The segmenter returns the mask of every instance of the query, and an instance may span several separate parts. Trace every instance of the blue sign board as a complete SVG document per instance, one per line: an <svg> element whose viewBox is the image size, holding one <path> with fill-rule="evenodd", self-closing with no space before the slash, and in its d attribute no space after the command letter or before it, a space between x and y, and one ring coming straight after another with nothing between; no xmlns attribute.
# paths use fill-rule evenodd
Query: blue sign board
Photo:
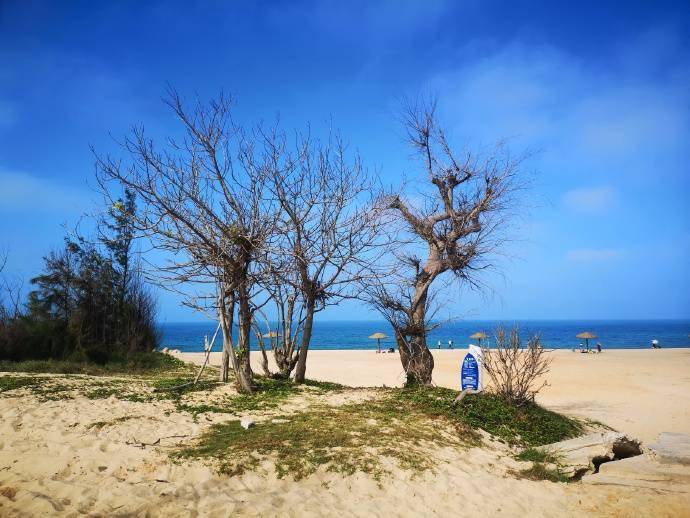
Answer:
<svg viewBox="0 0 690 518"><path fill-rule="evenodd" d="M461 390L471 389L475 390L479 390L479 365L475 356L469 353L464 358L461 369Z"/></svg>

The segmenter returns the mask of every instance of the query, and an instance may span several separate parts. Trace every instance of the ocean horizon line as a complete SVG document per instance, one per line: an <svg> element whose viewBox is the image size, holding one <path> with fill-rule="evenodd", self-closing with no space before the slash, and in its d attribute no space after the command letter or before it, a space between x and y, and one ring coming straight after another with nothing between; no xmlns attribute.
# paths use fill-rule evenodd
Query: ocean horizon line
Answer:
<svg viewBox="0 0 690 518"><path fill-rule="evenodd" d="M432 323L447 323L449 324L461 322L569 322L667 322L690 322L690 317L678 318L674 317L666 318L476 318L461 318L438 321L432 321ZM354 322L357 323L378 323L389 324L385 319L320 319L316 318L313 322L342 323ZM209 320L157 320L156 324L205 324L211 322L217 322L217 320L207 319ZM277 322L274 320L268 320L272 323Z"/></svg>

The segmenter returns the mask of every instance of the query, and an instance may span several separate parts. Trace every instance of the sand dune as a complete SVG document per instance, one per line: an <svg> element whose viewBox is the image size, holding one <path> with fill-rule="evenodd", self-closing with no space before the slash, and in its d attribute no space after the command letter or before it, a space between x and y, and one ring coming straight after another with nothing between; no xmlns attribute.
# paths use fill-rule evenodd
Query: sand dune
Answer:
<svg viewBox="0 0 690 518"><path fill-rule="evenodd" d="M551 369L547 377L549 384L538 397L539 402L550 408L564 413L597 420L636 436L645 441L653 441L660 432L690 432L690 349L633 350L611 349L599 354L582 354L564 350L553 351ZM315 350L309 352L307 377L336 382L351 386L401 386L405 378L398 354L378 354L374 351L333 351ZM451 350L433 350L435 362L434 381L439 386L457 388L459 384L459 366L467 350L455 349ZM203 353L185 353L181 356L193 362L203 362ZM253 353L252 358L255 371L260 372L259 355ZM211 364L220 363L220 353L212 353Z"/></svg>
<svg viewBox="0 0 690 518"><path fill-rule="evenodd" d="M219 414L203 414L196 420L167 401L141 403L111 398L92 400L79 396L72 399L41 400L23 388L0 396L0 516L74 516L79 514L113 516L451 516L477 514L490 516L687 516L690 508L690 485L677 485L664 490L602 485L535 482L515 478L509 472L525 464L514 460L507 445L486 440L481 448L458 449L428 445L428 455L435 460L436 471L414 476L391 463L391 475L379 483L361 472L347 477L321 470L303 480L277 479L269 459L256 471L233 477L221 476L201 461L171 463L168 455L175 445L192 441L212 423L237 417ZM660 431L690 431L690 350L664 350L660 351L609 351L597 357L559 351L555 354L550 386L540 399L547 406L599 420L649 441ZM369 351L313 351L310 355L308 376L359 386L401 383L400 370L397 355L377 355ZM458 363L464 351L435 351L437 384L455 386ZM298 411L313 403L308 394L292 397L277 412ZM319 404L342 405L344 396L334 394L332 399L318 399Z"/></svg>

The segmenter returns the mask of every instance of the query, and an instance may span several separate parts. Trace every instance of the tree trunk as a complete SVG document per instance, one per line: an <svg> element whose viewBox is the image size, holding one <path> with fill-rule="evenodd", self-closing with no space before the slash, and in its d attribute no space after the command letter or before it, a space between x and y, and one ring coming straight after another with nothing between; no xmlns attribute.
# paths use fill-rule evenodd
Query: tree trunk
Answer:
<svg viewBox="0 0 690 518"><path fill-rule="evenodd" d="M432 373L434 365L434 359L426 344L425 333L421 336L413 336L409 339L411 353L408 359L405 367L406 377L406 386L419 385L430 385L432 381Z"/></svg>
<svg viewBox="0 0 690 518"><path fill-rule="evenodd" d="M432 374L434 366L434 359L426 344L426 322L427 284L420 280L416 289L415 303L407 332L406 346L401 354L401 361L406 374L406 385L430 385L432 381Z"/></svg>
<svg viewBox="0 0 690 518"><path fill-rule="evenodd" d="M230 358L229 349L233 346L225 339L225 329L223 335L223 346L219 378L219 381L224 382L228 382L229 372L229 368Z"/></svg>
<svg viewBox="0 0 690 518"><path fill-rule="evenodd" d="M232 336L232 330L234 315L234 301L230 301L229 310L224 303L219 304L218 312L223 336L223 345L220 369L219 377L219 381L224 383L228 381L229 376L230 358L230 354L233 349Z"/></svg>
<svg viewBox="0 0 690 518"><path fill-rule="evenodd" d="M269 367L267 354L265 348L262 337L260 335L257 335L257 339L262 357L261 360L261 366L265 376L269 378L272 374L270 371ZM273 340L270 337L269 340Z"/></svg>
<svg viewBox="0 0 690 518"><path fill-rule="evenodd" d="M312 333L315 305L315 300L311 299L307 301L305 322L302 335L302 341L300 345L298 358L296 367L295 368L295 382L299 384L304 383L306 376L306 361Z"/></svg>
<svg viewBox="0 0 690 518"><path fill-rule="evenodd" d="M239 305L238 310L239 321L237 354L235 355L235 370L237 387L240 392L251 393L255 391L256 387L253 381L253 375L250 363L250 344L251 322L252 315L249 302L249 298L241 287L238 296Z"/></svg>
<svg viewBox="0 0 690 518"><path fill-rule="evenodd" d="M256 388L252 380L252 373L249 364L249 340L250 324L247 320L247 315L251 318L248 299L243 293L239 293L239 331L237 352L233 347L232 330L235 300L231 300L229 306L225 300L224 290L221 286L219 298L218 310L221 327L223 334L223 359L220 377L221 381L228 381L228 367L225 362L227 356L235 373L235 381L238 391L244 393L253 393Z"/></svg>

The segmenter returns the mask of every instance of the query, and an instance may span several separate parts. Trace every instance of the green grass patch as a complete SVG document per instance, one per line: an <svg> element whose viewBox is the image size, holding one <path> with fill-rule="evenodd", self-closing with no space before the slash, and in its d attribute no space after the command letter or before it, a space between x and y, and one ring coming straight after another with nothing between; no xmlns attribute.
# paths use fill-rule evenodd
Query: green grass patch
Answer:
<svg viewBox="0 0 690 518"><path fill-rule="evenodd" d="M18 375L16 376L0 376L0 393L17 389L24 388L28 389L33 394L43 401L50 400L71 399L69 392L74 389L72 386L62 383L58 379L51 377L31 377Z"/></svg>
<svg viewBox="0 0 690 518"><path fill-rule="evenodd" d="M86 389L83 395L87 398L92 400L103 399L114 397L117 399L136 402L147 402L153 399L151 395L127 390L126 385L121 384L119 381L109 385L102 384L91 390Z"/></svg>
<svg viewBox="0 0 690 518"><path fill-rule="evenodd" d="M531 447L530 447L523 450L514 457L518 460L525 461L547 463L557 463L558 461L557 456L550 452L545 451Z"/></svg>
<svg viewBox="0 0 690 518"><path fill-rule="evenodd" d="M322 466L328 471L350 475L359 471L370 474L379 481L387 471L381 462L381 456L390 457L402 468L416 473L432 469L434 465L428 454L425 444L467 446L466 438L471 437L445 418L432 418L411 408L401 413L398 401L386 395L377 400L337 407L323 407L259 423L246 430L241 427L239 421L215 424L194 444L177 452L176 458L214 459L219 472L233 476L257 467L263 458L271 458L274 462L277 476L281 478L289 475L298 480L313 473Z"/></svg>
<svg viewBox="0 0 690 518"><path fill-rule="evenodd" d="M0 376L0 393L3 392L17 389L26 387L30 387L34 385L40 381L39 378L18 376Z"/></svg>
<svg viewBox="0 0 690 518"><path fill-rule="evenodd" d="M134 354L127 358L115 359L104 364L91 363L87 362L66 360L31 360L15 362L11 361L0 361L0 372L52 373L57 374L82 374L98 376L122 374L155 376L173 371L194 372L193 367L170 355L157 352Z"/></svg>
<svg viewBox="0 0 690 518"><path fill-rule="evenodd" d="M138 416L121 416L123 417L116 418L109 421L100 421L92 423L86 427L90 429L100 430L108 426L113 426L126 421L133 419L138 419Z"/></svg>
<svg viewBox="0 0 690 518"><path fill-rule="evenodd" d="M585 418L581 420L584 422L585 426L586 425L593 428L599 428L604 429L610 431L617 432L618 430L602 422L595 419Z"/></svg>
<svg viewBox="0 0 690 518"><path fill-rule="evenodd" d="M567 483L573 480L567 475L561 472L558 467L550 467L540 462L535 462L531 467L520 471L516 474L521 478L524 478L529 480L538 481L562 482Z"/></svg>
<svg viewBox="0 0 690 518"><path fill-rule="evenodd" d="M219 384L216 381L207 379L201 380L195 384L190 384L192 380L187 377L163 377L154 380L151 385L154 390L160 391L159 395L163 398L172 399L176 399L181 395L193 392L209 391Z"/></svg>
<svg viewBox="0 0 690 518"><path fill-rule="evenodd" d="M443 415L459 421L473 429L480 428L509 443L530 446L538 446L560 441L581 434L583 427L581 423L575 420L548 410L534 403L528 403L518 406L499 397L488 393L466 396L456 408L451 405L457 395L457 391L440 387L431 388L417 387L398 390L397 397L402 403L420 408L429 415Z"/></svg>
<svg viewBox="0 0 690 518"><path fill-rule="evenodd" d="M255 381L257 388L257 392L253 394L238 394L226 399L223 406L231 413L236 414L252 411L271 409L277 407L288 398L299 391L299 387L290 380L279 379L275 379L264 377L258 377Z"/></svg>
<svg viewBox="0 0 690 518"><path fill-rule="evenodd" d="M305 379L304 385L311 387L316 388L324 392L344 390L348 388L338 383L333 382L321 381L317 380Z"/></svg>
<svg viewBox="0 0 690 518"><path fill-rule="evenodd" d="M252 394L238 394L229 396L218 402L194 404L179 402L176 407L178 411L190 412L195 416L205 412L234 414L238 416L245 413L256 411L264 411L277 408L290 397L300 393L303 389L299 385L295 385L291 380L262 377L256 376L255 381L258 390ZM346 390L342 385L335 383L306 380L305 385L309 387L309 394L323 394L333 391ZM172 381L159 380L158 384L172 383ZM203 387L195 390L206 390Z"/></svg>
<svg viewBox="0 0 690 518"><path fill-rule="evenodd" d="M413 388L380 390L378 398L366 402L335 407L317 407L302 413L281 416L277 422L261 422L245 431L237 421L214 425L194 444L178 452L175 457L213 459L221 473L236 475L257 467L263 458L273 459L279 477L290 475L296 479L306 477L324 465L328 471L349 474L359 471L371 474L378 479L386 472L380 456L391 457L400 467L417 472L434 468L424 444L467 446L480 444L480 437L476 429L481 428L506 442L528 446L520 455L522 460L530 460L540 465L519 476L559 478L561 472L539 474L538 470L549 471L543 464L557 460L551 455L542 453L532 447L576 436L583 428L579 422L532 404L517 406L489 393L467 397L456 407L451 406L457 392L447 388ZM216 411L234 413L240 411L257 410L274 406L298 389L289 382L263 379L258 394L234 396L221 406L201 405L188 411Z"/></svg>

